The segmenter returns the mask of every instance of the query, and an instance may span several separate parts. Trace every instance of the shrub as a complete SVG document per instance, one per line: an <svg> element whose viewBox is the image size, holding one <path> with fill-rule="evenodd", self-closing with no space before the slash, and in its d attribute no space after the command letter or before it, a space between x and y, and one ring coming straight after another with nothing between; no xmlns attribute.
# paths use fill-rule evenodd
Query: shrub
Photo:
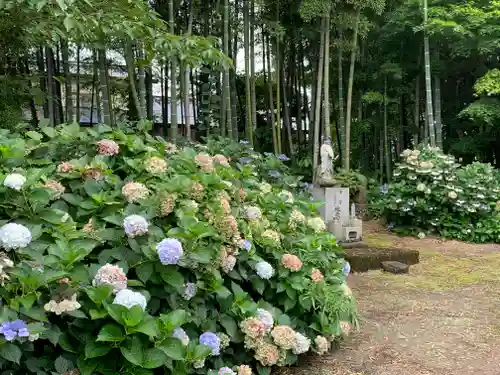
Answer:
<svg viewBox="0 0 500 375"><path fill-rule="evenodd" d="M214 372L248 374L249 366L267 374L266 366L292 364L297 360L297 355L309 351L322 352L334 340L341 338L357 322L354 301L346 284L343 270L345 263L332 235L308 227L308 219L316 216L314 204L256 179L255 165L230 166L225 156L198 152L190 147L182 148L144 134L127 133L104 126L82 130L76 124L18 135L4 131L0 137L0 194L2 203L0 242L5 252L0 255L1 296L0 364L5 372L21 374L185 374Z"/></svg>
<svg viewBox="0 0 500 375"><path fill-rule="evenodd" d="M402 159L393 172L393 180L390 185L381 187L380 192L373 197L372 206L385 216L388 222L398 230L417 233L434 232L446 237L475 242L500 242L500 179L497 171L490 164L474 163L464 166L459 165L453 156L445 155L437 148L423 147L415 150L405 150L402 154Z"/></svg>

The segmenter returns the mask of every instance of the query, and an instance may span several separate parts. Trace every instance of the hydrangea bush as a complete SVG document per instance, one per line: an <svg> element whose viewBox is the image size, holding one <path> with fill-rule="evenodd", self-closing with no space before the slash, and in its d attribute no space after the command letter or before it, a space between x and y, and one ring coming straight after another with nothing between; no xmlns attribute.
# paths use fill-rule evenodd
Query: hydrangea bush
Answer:
<svg viewBox="0 0 500 375"><path fill-rule="evenodd" d="M308 352L325 353L333 341L343 338L357 322L354 300L345 282L347 273L341 251L316 214L315 205L308 199L302 199L279 186L260 180L256 165L239 163L233 168L228 155L214 154L202 147L180 147L146 134L135 134L105 127L85 129L72 125L18 134L0 133L0 193L3 208L0 220L0 283L2 303L0 310L0 365L3 371L18 374L176 374L267 374L270 366L294 364L299 354Z"/></svg>
<svg viewBox="0 0 500 375"><path fill-rule="evenodd" d="M377 194L372 195L372 204L385 217L392 228L417 233L422 237L427 233L436 233L444 237L474 242L500 242L500 174L490 164L474 163L464 166L458 163L453 156L447 155L438 149L426 146L415 150L405 150L401 156L401 161L393 171L393 183L382 186Z"/></svg>

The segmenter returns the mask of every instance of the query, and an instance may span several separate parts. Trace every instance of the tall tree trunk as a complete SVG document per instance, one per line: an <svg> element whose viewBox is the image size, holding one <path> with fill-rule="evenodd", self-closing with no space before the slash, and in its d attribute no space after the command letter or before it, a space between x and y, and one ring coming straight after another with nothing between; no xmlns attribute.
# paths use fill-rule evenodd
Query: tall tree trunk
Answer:
<svg viewBox="0 0 500 375"><path fill-rule="evenodd" d="M70 70L69 65L69 51L68 44L65 40L62 44L62 60L63 70L65 78L65 120L68 124L74 121L73 114L72 85L72 79Z"/></svg>
<svg viewBox="0 0 500 375"><path fill-rule="evenodd" d="M426 31L424 28L424 50L425 72L426 94L426 111L428 126L430 145L435 148L436 144L436 136L434 124L433 109L432 91L431 78L430 55L429 46L429 39ZM427 27L428 9L428 0L423 0L424 8L424 27Z"/></svg>
<svg viewBox="0 0 500 375"><path fill-rule="evenodd" d="M282 90L283 92L283 120L284 124L287 134L289 153L290 157L293 162L294 156L292 132L291 121L288 102L287 93L287 83L285 79L284 62L283 58L283 63L280 70Z"/></svg>
<svg viewBox="0 0 500 375"><path fill-rule="evenodd" d="M77 48L76 57L77 70L76 73L76 123L80 123L81 114L80 91L80 70L81 48L78 44Z"/></svg>
<svg viewBox="0 0 500 375"><path fill-rule="evenodd" d="M348 170L350 169L350 146L351 126L352 104L353 89L354 77L354 73L356 58L356 53L358 34L359 28L360 10L358 10L356 16L352 46L350 66L347 97L346 114L345 151L345 157L346 161L345 165L345 169Z"/></svg>
<svg viewBox="0 0 500 375"><path fill-rule="evenodd" d="M47 65L47 93L48 97L47 98L48 112L49 124L52 126L56 125L55 115L54 94L54 76L53 55L51 47L46 47L45 52L46 61Z"/></svg>
<svg viewBox="0 0 500 375"><path fill-rule="evenodd" d="M435 94L434 92L435 112L435 119L436 125L435 123L436 139L436 146L443 149L442 125L441 114L441 94L440 79L437 75L434 78L434 86Z"/></svg>
<svg viewBox="0 0 500 375"><path fill-rule="evenodd" d="M255 24L255 0L251 0L250 7L251 7L250 16L250 20L251 28L249 25L250 31L250 71L250 80L251 102L251 117L250 136L249 140L252 147L253 145L253 134L257 124L256 97L256 91L255 64Z"/></svg>
<svg viewBox="0 0 500 375"><path fill-rule="evenodd" d="M330 50L330 12L329 10L325 18L324 25L325 30L324 31L325 36L324 43L325 43L324 50L325 55L324 60L324 118L324 136L331 138L330 119L330 108L329 85L329 72L330 66L329 67L330 56L329 54Z"/></svg>
<svg viewBox="0 0 500 375"><path fill-rule="evenodd" d="M338 63L338 93L339 115L339 124L338 124L340 143L341 146L339 150L342 166L346 170L346 163L347 159L345 157L346 153L345 134L345 122L344 99L343 76L343 31L342 27L339 27L339 40Z"/></svg>
<svg viewBox="0 0 500 375"><path fill-rule="evenodd" d="M171 90L170 95L170 105L171 115L170 122L171 136L172 142L176 142L177 137L178 133L177 108L177 80L176 75L177 65L177 61L175 57L172 57L171 64L170 87ZM175 33L174 13L174 9L173 0L169 0L168 5L169 13L170 31L171 35Z"/></svg>
<svg viewBox="0 0 500 375"><path fill-rule="evenodd" d="M245 124L245 131L246 139L253 143L252 138L253 138L252 133L253 126L252 119L253 115L252 110L252 93L250 79L252 74L250 71L250 42L249 9L249 0L244 0L243 5L244 29L244 42L245 76L246 109Z"/></svg>
<svg viewBox="0 0 500 375"><path fill-rule="evenodd" d="M415 94L414 115L414 124L415 128L413 138L413 146L415 147L419 144L420 124L420 75L418 74L416 78L415 89Z"/></svg>
<svg viewBox="0 0 500 375"><path fill-rule="evenodd" d="M142 109L137 91L136 84L136 78L134 65L134 55L132 43L130 40L125 43L125 59L128 75L129 81L130 91L135 108L140 120L144 120L144 113Z"/></svg>
<svg viewBox="0 0 500 375"><path fill-rule="evenodd" d="M154 122L154 117L153 110L154 106L153 85L153 75L151 65L146 66L146 74L145 78L146 88L146 111L147 117L149 120Z"/></svg>
<svg viewBox="0 0 500 375"><path fill-rule="evenodd" d="M318 157L320 140L319 137L320 133L321 111L321 101L322 85L324 70L324 65L325 29L326 31L325 25L326 21L323 17L321 20L320 37L320 43L317 79L315 94L316 95L315 100L314 126L313 135L314 139L313 144L313 182L316 182L316 172L318 164Z"/></svg>
<svg viewBox="0 0 500 375"><path fill-rule="evenodd" d="M268 78L267 80L269 96L269 107L270 109L269 114L269 118L271 125L272 134L273 148L274 153L278 153L278 143L275 120L274 115L275 115L273 95L273 90L271 68L271 64L270 60L271 50L269 37L268 35L263 45L264 52L267 46L267 52L265 57L267 58ZM264 39L264 29L262 34Z"/></svg>
<svg viewBox="0 0 500 375"><path fill-rule="evenodd" d="M29 105L32 119L32 124L35 129L38 125L38 118L37 111L35 103L35 100L33 96L31 96L29 101ZM25 75L29 77L30 76L29 63L29 59L28 52L25 52L23 62L22 70ZM32 83L31 80L28 80L28 86L31 92L32 87Z"/></svg>
<svg viewBox="0 0 500 375"><path fill-rule="evenodd" d="M191 120L190 101L189 96L191 84L190 79L190 67L187 63L184 70L184 102L185 124L185 135L187 140L191 141ZM193 0L189 1L189 12L187 30L187 35L190 36L192 32L193 16ZM193 114L194 114L194 109L192 110ZM194 105L194 102L191 104Z"/></svg>
<svg viewBox="0 0 500 375"><path fill-rule="evenodd" d="M163 73L164 71L164 76L163 81L164 85L164 89L162 92L162 96L164 97L163 112L163 131L164 135L168 137L169 111L170 106L169 105L169 91L168 93L169 85L169 65L170 64L166 63L162 66L164 67Z"/></svg>
<svg viewBox="0 0 500 375"><path fill-rule="evenodd" d="M384 149L386 169L386 174L387 182L391 182L391 162L389 146L388 129L388 115L387 92L387 75L384 78Z"/></svg>
<svg viewBox="0 0 500 375"><path fill-rule="evenodd" d="M239 25L238 15L239 17L239 0L234 0L234 20L231 19L231 12L229 12L229 40L232 45L230 48L230 56L233 61L233 69L230 69L229 73L230 77L231 119L231 123L233 139L237 141L239 136L238 123L238 115L237 104L239 103L241 116L243 116L242 111L241 101L237 91L236 80L237 64L238 42L238 31L235 25ZM235 32L232 32L234 28Z"/></svg>
<svg viewBox="0 0 500 375"><path fill-rule="evenodd" d="M62 89L61 85L60 62L60 49L58 45L54 54L52 49L52 55L54 71L54 90L53 90L55 98L54 102L55 112L56 117L55 122L56 124L60 124L64 122L64 111L62 101Z"/></svg>
<svg viewBox="0 0 500 375"><path fill-rule="evenodd" d="M96 106L97 118L97 123L101 123L102 121L101 99L100 98L100 85L99 70L99 66L98 51L94 49L93 56L93 78L94 76L93 84L95 87Z"/></svg>
<svg viewBox="0 0 500 375"><path fill-rule="evenodd" d="M138 76L138 86L140 110L140 118L143 119L146 117L146 86L145 82L144 53L144 49L143 45L140 41L136 46L137 54Z"/></svg>
<svg viewBox="0 0 500 375"><path fill-rule="evenodd" d="M99 59L100 83L100 89L102 95L103 111L103 118L104 124L108 125L112 125L111 118L111 108L108 94L109 94L107 82L107 77L108 73L106 67L106 53L104 49L99 49L98 55Z"/></svg>
<svg viewBox="0 0 500 375"><path fill-rule="evenodd" d="M230 82L229 67L227 67L224 72L224 95L226 108L226 126L227 134L229 138L233 138L232 129L232 120L231 97ZM223 11L224 12L223 19L224 30L223 31L223 42L224 54L229 55L229 0L224 0L224 4ZM220 135L224 135L224 133Z"/></svg>
<svg viewBox="0 0 500 375"><path fill-rule="evenodd" d="M278 153L281 154L282 147L281 128L282 128L281 113L280 90L280 54L279 50L280 42L279 35L280 34L276 33L276 54L275 58L276 62L275 72L276 84L276 123L277 137ZM279 0L277 0L277 9L276 13L277 19L277 25L279 25L280 17L280 7Z"/></svg>
<svg viewBox="0 0 500 375"><path fill-rule="evenodd" d="M38 48L36 53L37 61L38 73L40 78L39 81L40 89L42 93L48 96L47 89L47 77L44 59L44 51L43 47ZM44 118L49 118L48 104L48 100L44 100L43 105L43 114Z"/></svg>

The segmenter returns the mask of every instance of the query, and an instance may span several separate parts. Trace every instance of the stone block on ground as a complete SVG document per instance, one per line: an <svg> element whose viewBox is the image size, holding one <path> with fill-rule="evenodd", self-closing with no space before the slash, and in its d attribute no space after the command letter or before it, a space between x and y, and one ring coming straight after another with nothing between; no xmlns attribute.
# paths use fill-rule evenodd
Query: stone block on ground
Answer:
<svg viewBox="0 0 500 375"><path fill-rule="evenodd" d="M365 272L369 270L374 270L381 269L382 265L381 263L387 261L397 261L409 265L419 264L419 253L417 250L413 250L394 248L375 248L371 247L361 248L345 248L345 256L351 266L351 270L354 272Z"/></svg>
<svg viewBox="0 0 500 375"><path fill-rule="evenodd" d="M381 266L383 270L394 274L405 274L409 273L409 265L402 263L398 261L385 261L381 263Z"/></svg>
<svg viewBox="0 0 500 375"><path fill-rule="evenodd" d="M339 242L340 247L341 245L344 249L363 248L367 248L368 246L365 242L359 241L357 242Z"/></svg>

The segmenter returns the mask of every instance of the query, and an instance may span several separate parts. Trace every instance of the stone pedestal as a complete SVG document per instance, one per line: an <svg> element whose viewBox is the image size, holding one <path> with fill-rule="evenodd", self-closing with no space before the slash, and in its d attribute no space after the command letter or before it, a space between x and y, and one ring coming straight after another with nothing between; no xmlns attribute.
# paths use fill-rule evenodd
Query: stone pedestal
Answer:
<svg viewBox="0 0 500 375"><path fill-rule="evenodd" d="M313 189L313 196L315 200L325 202L319 209L319 212L325 223L328 223L335 218L339 219L342 225L349 220L349 189L340 187L317 187Z"/></svg>

